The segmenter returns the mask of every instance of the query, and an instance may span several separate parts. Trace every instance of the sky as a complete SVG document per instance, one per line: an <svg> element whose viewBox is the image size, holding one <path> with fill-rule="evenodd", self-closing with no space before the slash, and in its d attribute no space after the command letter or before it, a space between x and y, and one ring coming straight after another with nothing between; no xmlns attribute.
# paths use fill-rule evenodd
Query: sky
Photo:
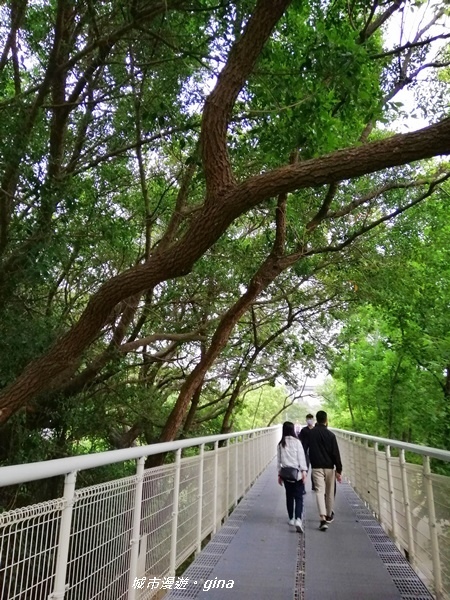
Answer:
<svg viewBox="0 0 450 600"><path fill-rule="evenodd" d="M398 12L391 17L385 30L386 47L394 48L403 45L408 42L414 42L417 38L418 32L425 30L421 39L425 39L437 36L450 34L450 18L446 16L440 17L437 23L429 26L435 12L443 8L444 2L433 0L423 3L418 9L410 4L405 5L404 10ZM431 124L432 118L426 118L420 111L416 110L417 100L411 86L403 88L392 100L403 103L406 115L396 121L393 127L400 133L417 130ZM427 64L435 61L439 52L448 41L448 39L441 39L433 42L431 49L427 56ZM424 69L416 76L419 83L418 89L423 93L426 88L431 69ZM408 74L414 70L409 68ZM392 130L392 123L388 127Z"/></svg>

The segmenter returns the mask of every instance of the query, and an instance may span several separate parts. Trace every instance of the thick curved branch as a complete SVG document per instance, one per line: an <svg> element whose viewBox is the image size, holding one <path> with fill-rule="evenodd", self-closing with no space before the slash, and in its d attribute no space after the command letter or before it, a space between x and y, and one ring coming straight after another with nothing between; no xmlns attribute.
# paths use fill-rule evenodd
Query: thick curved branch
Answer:
<svg viewBox="0 0 450 600"><path fill-rule="evenodd" d="M371 19L369 19L364 30L360 34L359 39L359 43L364 43L377 30L400 8L404 2L404 0L394 0L394 2L381 14L371 23Z"/></svg>
<svg viewBox="0 0 450 600"><path fill-rule="evenodd" d="M323 219L327 217L329 209L338 189L338 182L333 182L329 187L327 193L321 206L319 210L315 216L308 223L306 227L306 231L311 231L317 227L319 223L321 223Z"/></svg>
<svg viewBox="0 0 450 600"><path fill-rule="evenodd" d="M193 332L189 333L181 333L177 334L163 333L156 333L134 341L122 344L119 349L121 353L126 353L154 342L167 340L179 342L188 341L205 341L206 337L201 335L197 332Z"/></svg>
<svg viewBox="0 0 450 600"><path fill-rule="evenodd" d="M195 263L219 238L235 219L257 205L279 194L313 186L328 184L438 155L450 154L450 118L439 123L411 133L395 135L391 138L341 150L325 156L276 169L251 178L229 191L220 204L204 206L181 239L171 247L163 252L156 251L145 264L138 265L107 281L91 299L77 323L43 356L29 364L20 376L0 394L0 423L5 421L17 410L34 397L51 387L53 381L61 372L76 363L83 352L97 336L117 303L126 298L152 288L160 282L187 274Z"/></svg>
<svg viewBox="0 0 450 600"><path fill-rule="evenodd" d="M258 0L254 11L247 24L241 37L232 47L227 63L219 75L215 87L206 100L203 115L201 138L202 155L207 187L207 197L214 201L218 193L230 187L233 183L232 170L227 148L227 130L235 102L245 82L253 70L256 62L264 46L276 25L292 0Z"/></svg>
<svg viewBox="0 0 450 600"><path fill-rule="evenodd" d="M370 55L370 58L376 59L383 58L400 54L406 50L422 47L428 45L437 40L450 38L450 33L448 34L442 34L427 38L423 40L419 41L412 42L408 42L391 50L384 52L376 54Z"/></svg>
<svg viewBox="0 0 450 600"><path fill-rule="evenodd" d="M305 251L301 254L306 257L307 256L332 252L338 252L350 245L358 238L377 227L381 224L388 221L405 212L431 196L434 192L436 187L441 184L450 179L450 173L449 173L430 183L426 191L408 203L392 211L362 227L349 236L342 242L333 246L332 245Z"/></svg>
<svg viewBox="0 0 450 600"><path fill-rule="evenodd" d="M330 219L345 216L360 206L373 200L389 191L400 189L408 189L425 185L430 183L430 181L425 181L421 179L420 180L407 182L392 182L376 188L363 196L356 198L349 203L347 205L336 211L330 212L326 215L325 219ZM439 178L439 184L441 181Z"/></svg>

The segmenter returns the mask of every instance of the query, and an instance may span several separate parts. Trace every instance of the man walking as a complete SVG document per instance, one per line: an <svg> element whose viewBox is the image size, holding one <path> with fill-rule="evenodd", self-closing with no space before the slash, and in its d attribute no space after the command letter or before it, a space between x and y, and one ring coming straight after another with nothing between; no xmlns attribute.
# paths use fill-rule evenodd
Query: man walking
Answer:
<svg viewBox="0 0 450 600"><path fill-rule="evenodd" d="M316 424L314 428L309 431L308 447L309 455L312 471L312 479L315 490L320 519L319 529L324 531L328 528L328 524L334 520L334 511L335 481L341 482L342 465L336 437L333 432L329 431L327 427L328 423L327 413L321 410L316 413Z"/></svg>
<svg viewBox="0 0 450 600"><path fill-rule="evenodd" d="M307 425L301 429L299 434L299 438L302 443L304 450L308 468L308 470L310 466L309 451L308 453L309 443L309 436L310 432L314 427L314 416L310 413L306 415L306 421ZM315 491L313 480L312 482L312 491ZM306 493L306 488L303 492Z"/></svg>

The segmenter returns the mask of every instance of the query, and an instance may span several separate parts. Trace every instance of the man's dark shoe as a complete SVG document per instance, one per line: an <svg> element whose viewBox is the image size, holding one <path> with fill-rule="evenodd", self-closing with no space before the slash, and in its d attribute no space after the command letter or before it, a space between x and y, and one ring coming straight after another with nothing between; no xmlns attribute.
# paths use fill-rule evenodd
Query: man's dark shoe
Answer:
<svg viewBox="0 0 450 600"><path fill-rule="evenodd" d="M320 522L319 529L322 531L324 531L328 529L328 525L326 520Z"/></svg>
<svg viewBox="0 0 450 600"><path fill-rule="evenodd" d="M331 516L326 516L326 522L328 523L332 523L334 520L334 512L332 512Z"/></svg>

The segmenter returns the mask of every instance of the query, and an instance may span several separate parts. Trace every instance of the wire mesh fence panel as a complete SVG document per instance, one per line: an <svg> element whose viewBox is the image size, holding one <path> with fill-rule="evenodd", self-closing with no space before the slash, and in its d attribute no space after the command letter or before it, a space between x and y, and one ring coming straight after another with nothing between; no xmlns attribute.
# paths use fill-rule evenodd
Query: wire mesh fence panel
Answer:
<svg viewBox="0 0 450 600"><path fill-rule="evenodd" d="M362 474L361 487L362 493L366 502L369 502L370 498L369 487L369 464L368 460L370 455L369 450L369 446L362 444L360 450L360 456L362 467Z"/></svg>
<svg viewBox="0 0 450 600"><path fill-rule="evenodd" d="M170 565L170 555L172 528L172 522L174 509L173 502L175 466L172 464L145 471L144 477L141 510L141 534L138 565L138 576L141 577L145 575L153 577L161 577L168 573Z"/></svg>
<svg viewBox="0 0 450 600"><path fill-rule="evenodd" d="M229 445L229 463L230 467L229 474L228 497L228 506L233 506L236 499L237 492L236 479L237 450L237 443L233 443Z"/></svg>
<svg viewBox="0 0 450 600"><path fill-rule="evenodd" d="M177 541L177 566L194 551L196 547L197 535L198 510L199 480L199 468L200 460L197 456L193 458L183 459L181 463L180 484L178 514Z"/></svg>
<svg viewBox="0 0 450 600"><path fill-rule="evenodd" d="M384 451L368 448L369 454L364 458L361 453L361 442L350 438L345 432L338 432L338 439L346 474L362 498L367 501L385 529L410 561L426 585L440 599L450 600L450 477L429 472L430 457L439 465L450 461L450 456L448 452L360 434L351 435L384 446ZM402 452L414 457L415 462L419 458L424 463L420 466L411 462L406 463L402 457ZM386 455L387 446L392 446L395 454L399 453L399 457ZM365 481L361 475L364 467L371 475ZM368 487L370 494L365 495L364 487Z"/></svg>
<svg viewBox="0 0 450 600"><path fill-rule="evenodd" d="M399 458L395 457L390 459L392 480L392 495L394 511L393 517L395 524L395 530L396 540L399 546L403 549L408 548L408 539L406 515L406 511Z"/></svg>
<svg viewBox="0 0 450 600"><path fill-rule="evenodd" d="M356 480L355 465L354 457L355 447L353 443L348 439L339 440L339 445L341 457L342 462L345 467L345 475L347 479L353 482Z"/></svg>
<svg viewBox="0 0 450 600"><path fill-rule="evenodd" d="M447 599L450 598L450 477L433 474L432 477L436 523L441 571L442 583L443 589Z"/></svg>
<svg viewBox="0 0 450 600"><path fill-rule="evenodd" d="M432 590L433 584L433 566L431 550L429 514L426 490L424 484L424 480L422 467L415 465L408 464L406 467L411 515L415 561L416 567L424 580Z"/></svg>
<svg viewBox="0 0 450 600"><path fill-rule="evenodd" d="M392 531L392 522L390 498L387 464L386 456L385 452L379 452L377 455L377 464L378 472L379 490L380 504L379 519L386 531Z"/></svg>
<svg viewBox="0 0 450 600"><path fill-rule="evenodd" d="M115 455L109 464L103 456L73 457L66 472L62 467L39 463L41 478L67 474L63 498L23 508L0 513L0 600L46 600L54 595L65 600L125 600L130 594L137 600L158 596L159 590L154 587L135 588L134 584L139 579L164 581L175 567L181 564L215 528L219 528L233 506L251 485L259 473L275 455L276 433L273 429L263 433L240 435L223 447L205 451L177 462L146 470L141 473L76 490L76 471L120 462ZM123 461L139 458L135 448L123 453ZM37 478L28 465L22 465L29 477L26 482ZM199 438L202 447L215 438ZM3 483L9 478L10 468L6 467ZM176 522L176 545L173 535Z"/></svg>
<svg viewBox="0 0 450 600"><path fill-rule="evenodd" d="M366 491L366 500L373 511L377 514L379 513L378 490L376 459L374 448L370 447L366 447L366 466L367 470Z"/></svg>
<svg viewBox="0 0 450 600"><path fill-rule="evenodd" d="M71 540L69 554L67 576L68 588L66 594L67 600L76 600L80 598L88 598L94 600L120 599L126 597L128 585L130 546L136 477L129 477L77 490L73 510Z"/></svg>
<svg viewBox="0 0 450 600"><path fill-rule="evenodd" d="M203 487L202 498L202 537L207 535L212 531L213 525L213 511L215 486L214 473L214 457L212 453L206 453L204 457Z"/></svg>
<svg viewBox="0 0 450 600"><path fill-rule="evenodd" d="M355 488L358 493L362 492L364 488L363 482L364 472L363 474L362 455L362 447L359 441L354 444L354 460L355 482Z"/></svg>
<svg viewBox="0 0 450 600"><path fill-rule="evenodd" d="M238 443L239 448L238 463L238 475L239 473L238 482L238 494L240 499L245 493L246 485L246 472L245 465L246 467L245 458L246 444L244 439Z"/></svg>
<svg viewBox="0 0 450 600"><path fill-rule="evenodd" d="M216 492L217 496L217 516L219 524L228 514L227 496L226 492L228 476L227 461L228 452L226 447L218 448L218 463L217 486Z"/></svg>
<svg viewBox="0 0 450 600"><path fill-rule="evenodd" d="M41 600L48 597L52 591L54 578L61 511L65 502L61 499L54 500L0 513L0 598L7 600Z"/></svg>

